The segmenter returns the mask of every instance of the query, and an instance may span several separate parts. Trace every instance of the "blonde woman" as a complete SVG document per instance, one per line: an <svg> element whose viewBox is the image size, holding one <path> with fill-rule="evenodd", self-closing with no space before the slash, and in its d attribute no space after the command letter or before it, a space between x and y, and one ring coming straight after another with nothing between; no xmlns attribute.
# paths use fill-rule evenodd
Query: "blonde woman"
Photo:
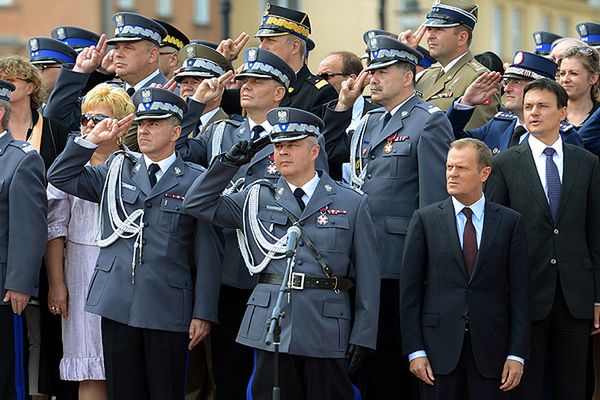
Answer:
<svg viewBox="0 0 600 400"><path fill-rule="evenodd" d="M48 221L48 249L46 255L49 277L49 306L51 313L63 316L63 357L60 363L60 378L69 381L79 381L79 400L103 400L107 398L101 335L101 317L84 311L88 288L100 248L95 245L95 222L96 204L69 195L51 186L48 189L49 210ZM106 118L120 119L134 111L134 105L123 88L102 84L88 92L82 105L81 130L84 134L92 130L95 124ZM115 141L99 145L90 161L91 166L105 163L112 153L120 149L120 143ZM63 248L65 254L63 267Z"/></svg>

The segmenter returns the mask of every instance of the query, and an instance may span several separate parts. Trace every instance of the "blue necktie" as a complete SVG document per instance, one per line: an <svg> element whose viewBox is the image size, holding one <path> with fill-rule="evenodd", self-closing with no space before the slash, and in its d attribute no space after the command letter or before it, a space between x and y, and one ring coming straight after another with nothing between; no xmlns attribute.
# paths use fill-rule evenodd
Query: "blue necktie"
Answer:
<svg viewBox="0 0 600 400"><path fill-rule="evenodd" d="M266 129L262 126L260 125L256 125L252 128L251 132L252 132L251 136L251 140L254 141L260 138L260 134Z"/></svg>
<svg viewBox="0 0 600 400"><path fill-rule="evenodd" d="M390 112L386 112L384 115L383 120L382 131L390 120L392 116Z"/></svg>
<svg viewBox="0 0 600 400"><path fill-rule="evenodd" d="M546 183L548 199L551 212L554 223L556 224L557 215L561 191L561 182L557 166L553 160L553 156L556 151L554 148L548 147L544 150L544 154L547 156L546 161Z"/></svg>

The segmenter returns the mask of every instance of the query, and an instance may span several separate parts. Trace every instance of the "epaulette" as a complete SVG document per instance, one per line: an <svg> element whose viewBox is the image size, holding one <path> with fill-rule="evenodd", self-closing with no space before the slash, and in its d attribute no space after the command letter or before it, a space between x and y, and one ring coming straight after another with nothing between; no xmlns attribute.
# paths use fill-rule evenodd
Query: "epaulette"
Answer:
<svg viewBox="0 0 600 400"><path fill-rule="evenodd" d="M364 196L364 193L361 192L356 188L345 182L341 181L334 181L337 185L343 188L349 189L361 196Z"/></svg>
<svg viewBox="0 0 600 400"><path fill-rule="evenodd" d="M264 178L251 182L247 187L243 188L245 189L248 189L253 186L258 184L259 185L264 186L268 186L271 190L275 190L275 183L268 179Z"/></svg>
<svg viewBox="0 0 600 400"><path fill-rule="evenodd" d="M28 142L15 140L11 142L10 141L9 145L17 148L27 154L35 151L34 147Z"/></svg>
<svg viewBox="0 0 600 400"><path fill-rule="evenodd" d="M575 126L570 123L563 121L561 121L559 131L562 133L564 133L574 128L574 127Z"/></svg>
<svg viewBox="0 0 600 400"><path fill-rule="evenodd" d="M237 127L241 126L244 121L242 119L242 121L235 119L220 119L222 120L215 121L214 124L215 126L220 123L223 122L227 123L227 124Z"/></svg>
<svg viewBox="0 0 600 400"><path fill-rule="evenodd" d="M466 64L470 66L474 71L480 73L478 72L484 73L482 72L490 71L485 66L480 63L475 59L469 60Z"/></svg>
<svg viewBox="0 0 600 400"><path fill-rule="evenodd" d="M439 107L433 104L423 102L418 104L417 103L416 107L423 109L428 112L428 113L433 114L437 112L443 112Z"/></svg>
<svg viewBox="0 0 600 400"><path fill-rule="evenodd" d="M313 85L319 90L328 85L330 84L325 80L316 76L312 75L311 75L307 77L307 81L308 81Z"/></svg>
<svg viewBox="0 0 600 400"><path fill-rule="evenodd" d="M518 119L518 116L515 114L511 112L501 112L503 111L496 113L493 118L496 119L511 121Z"/></svg>
<svg viewBox="0 0 600 400"><path fill-rule="evenodd" d="M384 113L386 112L386 109L383 107L379 107L374 109L373 109L366 112L365 115L369 114Z"/></svg>
<svg viewBox="0 0 600 400"><path fill-rule="evenodd" d="M238 114L230 114L230 119L233 120L243 122L247 119L243 116Z"/></svg>
<svg viewBox="0 0 600 400"><path fill-rule="evenodd" d="M185 164L189 167L196 170L201 172L205 172L206 170L207 169L198 164L193 163L188 161L184 161Z"/></svg>

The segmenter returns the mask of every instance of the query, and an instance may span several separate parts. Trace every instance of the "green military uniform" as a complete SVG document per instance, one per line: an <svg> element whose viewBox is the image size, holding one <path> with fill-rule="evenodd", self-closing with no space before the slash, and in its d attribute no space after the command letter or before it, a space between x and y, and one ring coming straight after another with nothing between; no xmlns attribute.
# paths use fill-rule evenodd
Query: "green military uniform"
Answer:
<svg viewBox="0 0 600 400"><path fill-rule="evenodd" d="M442 65L438 63L431 66L422 76L416 84L416 90L420 92L423 100L436 105L445 111L449 109L453 101L458 97L462 96L470 84L482 74L489 71L488 69L475 60L471 52L469 50L447 73L443 73ZM472 118L466 127L467 130L476 128L482 125L492 118L499 111L500 97L497 92L489 100L486 104L477 106Z"/></svg>

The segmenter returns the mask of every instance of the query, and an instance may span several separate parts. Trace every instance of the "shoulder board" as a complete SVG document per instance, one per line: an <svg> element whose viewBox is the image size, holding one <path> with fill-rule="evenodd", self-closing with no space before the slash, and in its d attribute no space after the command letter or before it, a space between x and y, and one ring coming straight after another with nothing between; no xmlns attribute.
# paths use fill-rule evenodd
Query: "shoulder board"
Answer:
<svg viewBox="0 0 600 400"><path fill-rule="evenodd" d="M271 180L264 178L263 179L259 179L250 183L247 187L243 188L246 189L248 189L253 186L256 185L266 186L273 190L274 190L276 182L271 182Z"/></svg>
<svg viewBox="0 0 600 400"><path fill-rule="evenodd" d="M325 80L318 77L314 75L309 75L306 79L319 90L328 85L330 84Z"/></svg>
<svg viewBox="0 0 600 400"><path fill-rule="evenodd" d="M364 114L366 115L371 114L376 114L385 113L386 111L384 107L380 107L367 111L368 112Z"/></svg>
<svg viewBox="0 0 600 400"><path fill-rule="evenodd" d="M241 126L241 124L245 121L241 121L236 119L222 119L215 122L214 121L214 125L216 125L220 123L224 123L237 127Z"/></svg>
<svg viewBox="0 0 600 400"><path fill-rule="evenodd" d="M416 107L423 109L428 112L428 113L433 114L437 112L443 112L438 106L425 102L421 102L416 105Z"/></svg>
<svg viewBox="0 0 600 400"><path fill-rule="evenodd" d="M337 185L343 188L348 189L349 189L362 196L365 194L363 193L362 193L356 188L352 186L351 185L341 181L334 181Z"/></svg>
<svg viewBox="0 0 600 400"><path fill-rule="evenodd" d="M199 165L188 161L184 161L185 165L193 169L201 172L205 172L206 170L205 168Z"/></svg>
<svg viewBox="0 0 600 400"><path fill-rule="evenodd" d="M573 124L563 121L561 121L559 131L563 133L575 128Z"/></svg>
<svg viewBox="0 0 600 400"><path fill-rule="evenodd" d="M512 121L513 120L518 119L517 115L511 112L501 112L503 111L499 112L494 115L494 119L508 120Z"/></svg>
<svg viewBox="0 0 600 400"><path fill-rule="evenodd" d="M476 60L477 59L473 59L467 62L467 63L474 71L483 73L484 72L489 71L488 68L487 68Z"/></svg>
<svg viewBox="0 0 600 400"><path fill-rule="evenodd" d="M13 141L9 143L9 145L17 148L27 154L28 153L35 152L34 148L29 142L13 140Z"/></svg>

